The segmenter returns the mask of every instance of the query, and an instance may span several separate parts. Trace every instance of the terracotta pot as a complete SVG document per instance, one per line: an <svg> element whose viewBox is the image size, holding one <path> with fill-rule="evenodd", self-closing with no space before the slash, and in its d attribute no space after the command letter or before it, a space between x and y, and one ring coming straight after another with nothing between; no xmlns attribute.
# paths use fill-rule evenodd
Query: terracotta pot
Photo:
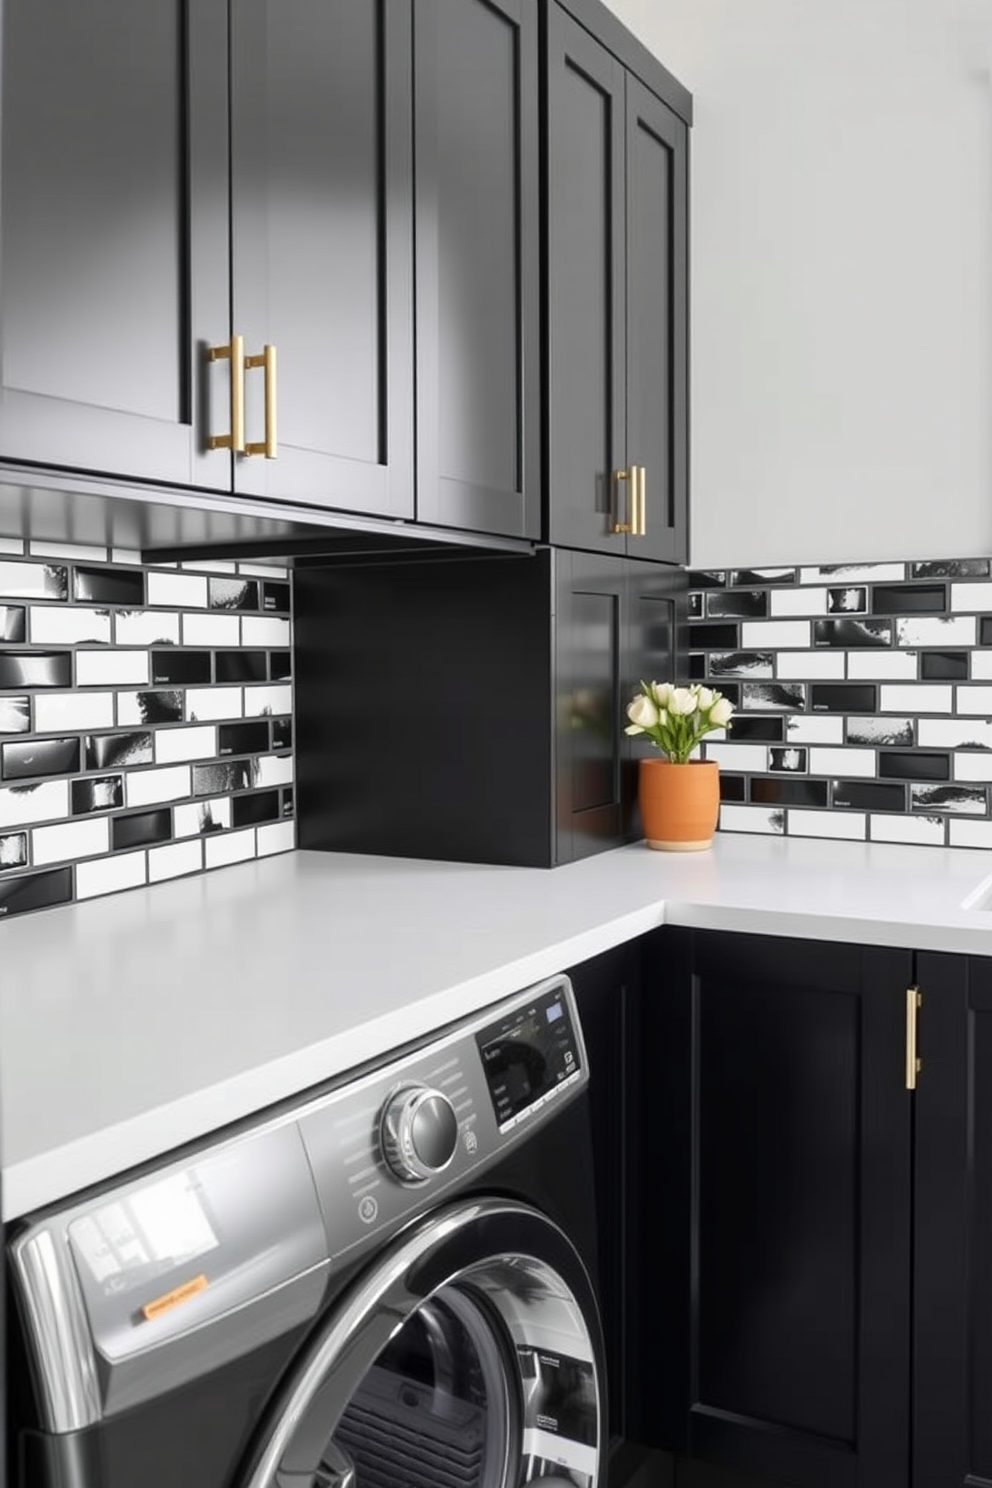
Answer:
<svg viewBox="0 0 992 1488"><path fill-rule="evenodd" d="M711 847L719 812L719 765L714 761L691 761L685 764L675 764L660 758L644 758L639 761L638 798L643 834L650 848L672 851L698 851Z"/></svg>

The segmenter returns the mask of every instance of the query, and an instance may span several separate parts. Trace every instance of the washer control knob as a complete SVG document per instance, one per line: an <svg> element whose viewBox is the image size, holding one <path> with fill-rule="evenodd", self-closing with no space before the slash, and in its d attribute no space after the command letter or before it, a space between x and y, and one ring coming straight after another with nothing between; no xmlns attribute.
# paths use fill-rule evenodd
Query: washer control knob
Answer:
<svg viewBox="0 0 992 1488"><path fill-rule="evenodd" d="M380 1118L380 1142L383 1158L393 1173L404 1183L414 1184L423 1182L449 1165L456 1152L458 1125L454 1109L446 1096L426 1085L404 1085L392 1093L386 1102Z"/></svg>

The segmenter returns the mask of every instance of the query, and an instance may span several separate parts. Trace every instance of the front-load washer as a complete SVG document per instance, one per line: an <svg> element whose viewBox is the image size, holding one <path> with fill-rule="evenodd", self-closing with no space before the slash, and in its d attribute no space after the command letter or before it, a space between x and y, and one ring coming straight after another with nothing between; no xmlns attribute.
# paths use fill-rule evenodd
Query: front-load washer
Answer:
<svg viewBox="0 0 992 1488"><path fill-rule="evenodd" d="M590 1073L571 986L564 975L541 983L384 1060L23 1222L7 1240L17 1319L12 1372L19 1377L11 1425L15 1488L449 1488L600 1487L606 1482L606 1386L595 1278L592 1154L585 1092Z"/></svg>

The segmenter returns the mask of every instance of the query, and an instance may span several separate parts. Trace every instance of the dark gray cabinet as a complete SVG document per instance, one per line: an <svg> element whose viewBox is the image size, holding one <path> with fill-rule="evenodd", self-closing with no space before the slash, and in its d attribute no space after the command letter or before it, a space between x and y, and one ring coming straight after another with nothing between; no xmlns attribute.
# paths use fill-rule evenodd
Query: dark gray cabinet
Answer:
<svg viewBox="0 0 992 1488"><path fill-rule="evenodd" d="M667 566L543 548L532 557L462 557L433 565L297 570L295 591L298 815L301 847L551 867L638 837L635 754L623 730L623 709L640 675L671 675L684 623L685 574ZM385 688L386 715L369 703L370 689Z"/></svg>
<svg viewBox="0 0 992 1488"><path fill-rule="evenodd" d="M688 127L682 118L557 4L548 3L546 44L549 537L555 544L673 562L686 562L688 538L688 302L687 217Z"/></svg>

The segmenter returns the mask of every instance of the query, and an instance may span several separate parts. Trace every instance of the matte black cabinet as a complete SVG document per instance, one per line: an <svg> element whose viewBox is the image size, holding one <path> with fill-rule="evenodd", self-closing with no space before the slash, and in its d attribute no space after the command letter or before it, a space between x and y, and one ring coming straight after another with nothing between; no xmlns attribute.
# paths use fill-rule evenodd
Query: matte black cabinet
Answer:
<svg viewBox="0 0 992 1488"><path fill-rule="evenodd" d="M295 588L298 816L302 847L541 866L573 860L637 838L635 753L623 730L623 710L641 675L670 675L684 622L685 574L666 566L544 548L531 557L460 558L426 568L418 565L307 570L298 566ZM382 707L369 701L383 687Z"/></svg>
<svg viewBox="0 0 992 1488"><path fill-rule="evenodd" d="M554 544L685 563L688 545L688 220L687 216L688 130L685 121L557 4L547 4L548 403L549 536Z"/></svg>

